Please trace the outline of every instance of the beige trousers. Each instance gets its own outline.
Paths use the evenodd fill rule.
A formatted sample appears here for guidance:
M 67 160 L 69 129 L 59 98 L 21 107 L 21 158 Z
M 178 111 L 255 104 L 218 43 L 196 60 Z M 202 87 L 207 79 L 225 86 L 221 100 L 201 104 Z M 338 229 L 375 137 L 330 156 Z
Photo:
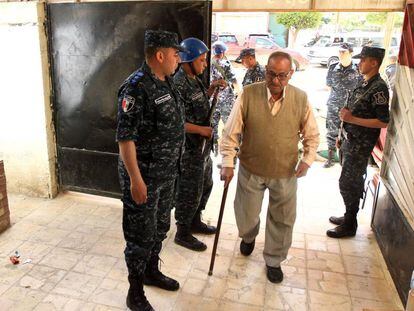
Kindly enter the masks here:
M 240 237 L 247 243 L 251 242 L 255 239 L 259 232 L 260 226 L 260 213 L 265 190 L 269 189 L 269 203 L 266 222 L 265 239 L 265 244 L 263 254 L 266 265 L 274 267 L 279 267 L 281 262 L 286 259 L 290 247 L 292 243 L 292 237 L 293 227 L 296 216 L 296 201 L 297 181 L 296 177 L 276 179 L 266 178 L 251 174 L 240 164 L 239 169 L 237 187 L 234 205 L 235 215 Z

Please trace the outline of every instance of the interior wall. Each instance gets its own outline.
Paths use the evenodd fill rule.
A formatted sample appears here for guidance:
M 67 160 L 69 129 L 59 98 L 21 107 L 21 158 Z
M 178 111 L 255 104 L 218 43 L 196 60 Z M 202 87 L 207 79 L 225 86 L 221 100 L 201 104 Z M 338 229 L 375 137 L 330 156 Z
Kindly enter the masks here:
M 246 13 L 242 12 L 230 12 L 226 13 L 221 13 L 215 14 L 215 26 L 212 30 L 213 32 L 222 33 L 241 34 L 245 35 L 249 33 L 266 33 L 269 31 L 268 27 L 268 23 L 269 13 L 263 12 Z M 235 29 L 234 25 L 238 25 L 237 29 Z
M 387 139 L 384 151 L 384 157 L 381 175 L 386 185 L 401 209 L 410 225 L 414 230 L 414 168 L 413 164 L 414 154 L 414 150 L 412 145 L 414 138 L 414 105 L 413 101 L 414 95 L 414 58 L 413 54 L 414 44 L 414 1 L 411 1 L 406 10 L 399 56 L 399 62 L 397 69 L 395 88 L 391 108 L 391 121 L 387 128 Z
M 2 45 L 0 52 L 0 86 L 2 90 L 0 94 L 0 159 L 4 160 L 8 192 L 19 193 L 32 196 L 51 197 L 57 195 L 57 188 L 55 162 L 56 157 L 50 97 L 50 82 L 47 51 L 47 43 L 44 25 L 45 17 L 44 4 L 35 2 L 15 3 L 0 3 L 0 41 Z

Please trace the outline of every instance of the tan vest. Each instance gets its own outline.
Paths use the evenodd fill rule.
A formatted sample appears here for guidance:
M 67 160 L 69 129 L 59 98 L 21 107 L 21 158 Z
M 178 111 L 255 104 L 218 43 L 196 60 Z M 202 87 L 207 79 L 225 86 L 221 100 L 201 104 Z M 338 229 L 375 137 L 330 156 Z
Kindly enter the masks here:
M 267 93 L 266 82 L 260 82 L 245 87 L 243 93 L 243 103 L 242 116 L 244 125 L 243 136 L 239 157 L 242 165 L 250 172 L 255 175 L 270 178 L 283 178 L 292 177 L 295 173 L 295 169 L 298 159 L 298 151 L 299 133 L 301 128 L 301 124 L 306 112 L 307 100 L 307 96 L 305 92 L 289 84 L 286 88 L 286 92 L 280 109 L 277 114 L 273 116 L 269 107 Z

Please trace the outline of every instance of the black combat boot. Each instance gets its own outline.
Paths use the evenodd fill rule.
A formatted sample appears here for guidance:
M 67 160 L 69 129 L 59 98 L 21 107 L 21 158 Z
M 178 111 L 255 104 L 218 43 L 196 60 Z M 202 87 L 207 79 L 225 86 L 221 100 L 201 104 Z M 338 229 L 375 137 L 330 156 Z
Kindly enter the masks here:
M 203 251 L 207 249 L 207 246 L 192 235 L 191 232 L 190 227 L 185 225 L 181 225 L 177 224 L 177 232 L 175 236 L 174 242 L 179 245 L 194 251 Z
M 143 276 L 137 277 L 128 276 L 128 280 L 130 284 L 130 288 L 129 288 L 126 300 L 126 304 L 129 309 L 133 311 L 155 311 L 151 305 L 148 301 L 145 295 L 143 288 Z
M 334 164 L 335 150 L 329 149 L 328 152 L 328 156 L 327 160 L 324 164 L 323 167 L 326 168 L 332 167 Z
M 333 216 L 332 215 L 329 219 L 330 222 L 336 225 L 342 225 L 344 222 L 344 216 L 339 217 Z
M 159 255 L 155 256 L 152 256 L 150 260 L 147 264 L 144 276 L 144 284 L 150 286 L 154 286 L 170 291 L 177 291 L 179 288 L 179 283 L 175 280 L 171 278 L 166 276 L 160 271 L 158 266 L 159 260 Z
M 193 220 L 191 228 L 191 232 L 193 233 L 197 233 L 210 235 L 211 234 L 215 234 L 216 230 L 216 227 L 208 225 L 207 224 L 202 222 L 201 216 L 201 212 L 197 212 L 194 217 Z
M 334 228 L 327 231 L 327 236 L 334 238 L 352 237 L 356 235 L 357 226 L 357 222 L 356 215 L 350 216 L 346 214 L 344 218 L 344 223 Z

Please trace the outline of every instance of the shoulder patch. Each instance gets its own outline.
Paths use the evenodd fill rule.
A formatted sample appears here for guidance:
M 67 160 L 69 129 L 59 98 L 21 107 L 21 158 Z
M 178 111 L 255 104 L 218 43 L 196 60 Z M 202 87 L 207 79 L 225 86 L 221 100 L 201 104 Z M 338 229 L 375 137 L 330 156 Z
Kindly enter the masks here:
M 131 96 L 127 95 L 123 97 L 122 104 L 122 108 L 125 113 L 128 113 L 135 105 L 135 98 Z
M 387 99 L 383 91 L 379 91 L 381 92 L 378 92 L 374 94 L 373 94 L 375 101 L 377 105 L 384 105 L 388 103 Z

